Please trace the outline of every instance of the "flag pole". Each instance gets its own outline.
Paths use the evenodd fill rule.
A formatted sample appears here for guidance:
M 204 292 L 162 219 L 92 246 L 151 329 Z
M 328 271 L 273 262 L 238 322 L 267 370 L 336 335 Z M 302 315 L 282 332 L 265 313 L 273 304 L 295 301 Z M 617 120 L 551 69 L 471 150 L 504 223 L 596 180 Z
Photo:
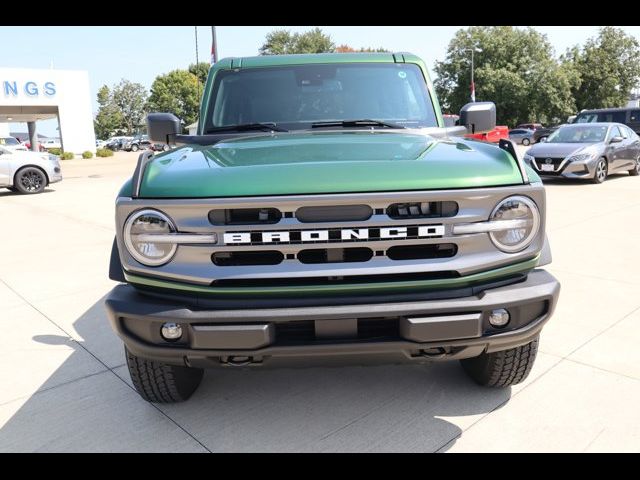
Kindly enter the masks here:
M 212 64 L 216 63 L 218 59 L 217 50 L 216 30 L 216 26 L 211 26 L 212 36 L 211 58 L 211 64 Z

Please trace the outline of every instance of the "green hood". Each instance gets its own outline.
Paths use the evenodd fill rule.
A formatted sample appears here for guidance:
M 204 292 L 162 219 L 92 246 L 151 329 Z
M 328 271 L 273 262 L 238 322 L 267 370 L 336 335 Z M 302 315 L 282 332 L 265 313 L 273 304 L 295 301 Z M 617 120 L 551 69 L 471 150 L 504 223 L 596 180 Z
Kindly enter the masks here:
M 460 139 L 446 141 L 415 133 L 375 131 L 326 131 L 324 132 L 282 133 L 264 136 L 251 136 L 225 141 L 212 146 L 189 145 L 157 156 L 146 168 L 140 191 L 140 197 L 218 197 L 414 190 L 465 188 L 522 184 L 522 178 L 515 162 L 509 154 L 493 145 Z

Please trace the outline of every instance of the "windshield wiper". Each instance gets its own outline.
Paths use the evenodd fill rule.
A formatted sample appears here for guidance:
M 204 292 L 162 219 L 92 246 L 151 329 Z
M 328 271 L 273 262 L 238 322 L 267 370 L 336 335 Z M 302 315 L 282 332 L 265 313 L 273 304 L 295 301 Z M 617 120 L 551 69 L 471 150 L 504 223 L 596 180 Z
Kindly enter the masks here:
M 330 121 L 317 122 L 311 123 L 311 128 L 341 127 L 372 127 L 376 126 L 397 129 L 406 129 L 405 126 L 393 123 L 378 120 L 366 119 L 359 120 Z
M 206 130 L 206 134 L 216 133 L 223 132 L 244 131 L 257 130 L 268 131 L 287 132 L 288 130 L 284 128 L 278 127 L 275 123 L 267 122 L 262 123 L 251 123 L 234 125 L 215 127 L 209 128 Z

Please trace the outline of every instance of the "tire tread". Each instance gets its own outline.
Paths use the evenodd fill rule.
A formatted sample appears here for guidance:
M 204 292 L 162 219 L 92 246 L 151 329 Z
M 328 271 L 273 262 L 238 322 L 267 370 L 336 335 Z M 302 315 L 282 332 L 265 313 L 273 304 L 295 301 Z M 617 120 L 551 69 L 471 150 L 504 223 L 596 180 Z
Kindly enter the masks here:
M 502 388 L 517 384 L 523 381 L 529 374 L 536 359 L 539 339 L 537 338 L 526 344 L 507 350 L 490 353 L 484 353 L 478 357 L 462 360 L 461 362 L 466 372 L 478 383 L 482 385 L 491 387 Z
M 145 401 L 156 403 L 168 403 L 181 402 L 187 400 L 199 385 L 203 375 L 203 369 L 170 365 L 142 358 L 131 353 L 125 348 L 127 364 L 131 378 L 135 388 Z

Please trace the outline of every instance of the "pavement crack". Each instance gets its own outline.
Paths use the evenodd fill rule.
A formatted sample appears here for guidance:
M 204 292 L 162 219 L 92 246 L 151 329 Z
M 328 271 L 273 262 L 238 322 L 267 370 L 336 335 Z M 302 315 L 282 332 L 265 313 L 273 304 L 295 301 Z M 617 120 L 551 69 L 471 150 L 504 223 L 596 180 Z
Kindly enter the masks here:
M 331 431 L 320 437 L 320 440 L 324 440 L 328 438 L 356 423 L 372 414 L 376 411 L 388 405 L 396 400 L 398 396 L 393 396 L 387 401 L 359 415 L 350 421 L 343 425 Z
M 84 375 L 74 379 L 63 382 L 59 384 L 44 388 L 39 389 L 33 393 L 28 395 L 22 395 L 6 401 L 0 402 L 0 406 L 6 405 L 19 400 L 26 398 L 30 398 L 37 395 L 56 389 L 60 387 L 66 386 L 82 380 L 109 372 L 109 369 L 106 369 Z
M 640 378 L 614 371 L 595 365 L 585 362 L 577 360 L 570 358 L 565 358 L 564 360 L 580 365 L 585 366 L 611 374 L 632 380 L 640 382 Z
M 77 345 L 92 357 L 105 368 L 101 373 L 110 372 L 119 380 L 124 383 L 127 387 L 131 389 L 138 395 L 134 388 L 130 385 L 115 372 L 114 369 L 120 366 L 111 368 L 103 361 L 86 347 L 83 343 L 76 340 L 73 337 L 67 330 L 57 323 L 34 305 L 26 298 L 14 289 L 8 284 L 4 280 L 0 279 L 0 283 L 4 284 L 5 286 L 46 319 L 60 330 Z M 149 402 L 148 405 L 155 409 L 171 423 L 173 424 L 209 453 L 213 452 L 205 446 L 202 442 L 156 405 Z M 52 388 L 56 388 L 59 386 L 51 387 Z
M 582 451 L 583 453 L 587 451 L 590 446 L 604 433 L 606 429 L 602 429 L 587 445 Z
M 434 453 L 440 453 L 446 450 L 449 445 L 453 443 L 465 433 L 477 424 L 486 418 L 495 411 L 501 408 L 524 391 L 537 382 L 563 361 L 566 358 L 560 357 L 555 357 L 559 359 L 533 380 L 521 389 L 513 394 L 507 399 L 497 405 L 461 431 L 461 433 L 448 441 L 434 451 Z
M 636 312 L 640 310 L 640 305 L 615 322 L 610 325 L 581 344 L 562 358 L 567 359 L 572 355 L 595 339 L 599 337 L 616 326 L 624 320 Z

